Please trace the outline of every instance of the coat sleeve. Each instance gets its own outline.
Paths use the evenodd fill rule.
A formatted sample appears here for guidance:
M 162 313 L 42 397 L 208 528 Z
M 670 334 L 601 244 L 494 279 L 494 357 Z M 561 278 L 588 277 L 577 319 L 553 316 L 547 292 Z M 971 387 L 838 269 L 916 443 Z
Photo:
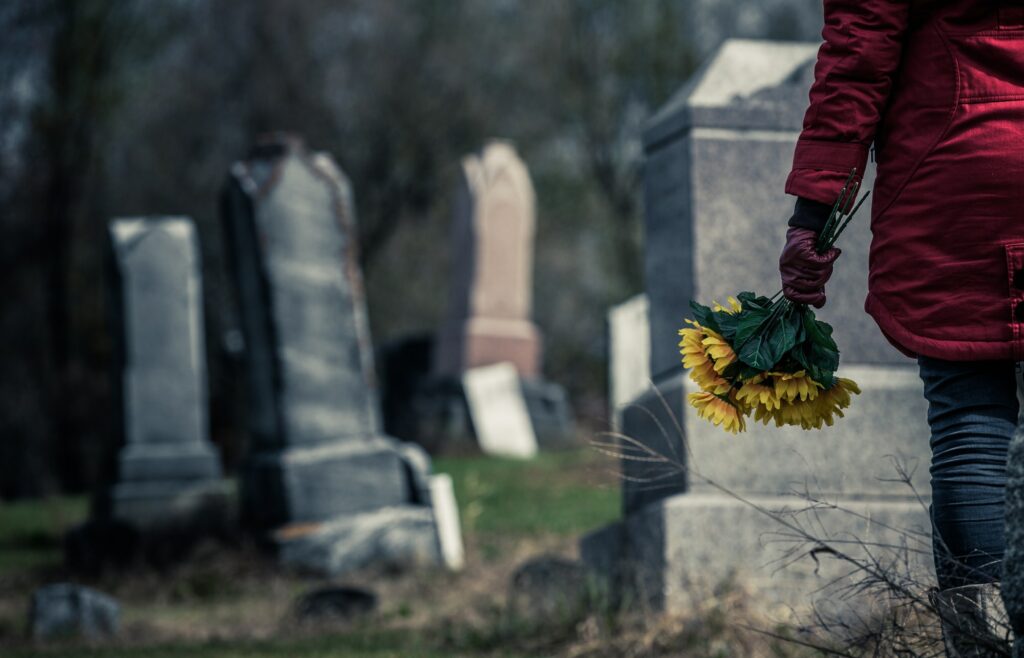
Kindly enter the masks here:
M 853 167 L 857 167 L 858 179 L 865 168 L 869 149 L 901 59 L 903 36 L 907 26 L 910 0 L 824 0 L 824 41 L 819 50 L 810 95 L 810 104 L 804 117 L 803 128 L 796 146 L 792 168 L 785 187 L 786 193 L 829 204 L 834 202 Z

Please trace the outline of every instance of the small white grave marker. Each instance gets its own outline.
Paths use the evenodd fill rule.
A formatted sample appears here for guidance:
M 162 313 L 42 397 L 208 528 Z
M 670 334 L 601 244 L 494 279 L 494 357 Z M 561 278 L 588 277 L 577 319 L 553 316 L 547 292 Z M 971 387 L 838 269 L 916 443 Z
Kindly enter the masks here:
M 622 410 L 651 387 L 650 367 L 650 335 L 648 317 L 649 306 L 647 296 L 642 294 L 611 308 L 608 313 L 609 337 L 609 397 L 614 427 L 621 427 Z
M 464 565 L 464 549 L 458 508 L 455 497 L 452 478 L 447 474 L 435 474 L 430 477 L 430 487 L 431 499 L 440 546 L 442 559 L 446 567 L 451 570 L 461 570 Z
M 463 385 L 478 442 L 483 452 L 490 455 L 520 458 L 531 458 L 537 454 L 537 443 L 520 385 L 518 374 L 514 365 L 507 362 L 471 369 L 463 374 Z

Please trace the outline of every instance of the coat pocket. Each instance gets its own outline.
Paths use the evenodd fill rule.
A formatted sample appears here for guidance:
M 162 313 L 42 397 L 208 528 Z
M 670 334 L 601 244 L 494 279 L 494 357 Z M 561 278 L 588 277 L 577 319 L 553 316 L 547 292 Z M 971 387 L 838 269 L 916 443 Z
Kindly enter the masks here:
M 966 104 L 1003 101 L 1024 100 L 1024 29 L 988 31 L 970 35 L 950 35 L 949 40 L 958 64 L 960 84 L 960 102 Z

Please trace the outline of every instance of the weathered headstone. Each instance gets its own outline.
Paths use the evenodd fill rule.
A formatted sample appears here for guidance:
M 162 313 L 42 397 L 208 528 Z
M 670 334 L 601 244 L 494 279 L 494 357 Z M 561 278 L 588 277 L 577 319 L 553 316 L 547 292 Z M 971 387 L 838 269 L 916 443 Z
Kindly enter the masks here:
M 439 335 L 435 365 L 438 374 L 456 376 L 471 368 L 501 362 L 512 362 L 523 378 L 540 375 L 541 337 L 531 319 L 533 244 L 535 225 L 535 201 L 533 188 L 525 165 L 509 143 L 491 141 L 480 156 L 470 155 L 463 159 L 453 226 L 453 281 L 447 317 Z
M 248 159 L 234 165 L 224 199 L 224 214 L 245 337 L 251 446 L 242 477 L 243 515 L 252 528 L 275 532 L 285 561 L 296 565 L 309 555 L 310 567 L 332 571 L 363 566 L 366 560 L 420 562 L 442 559 L 428 492 L 429 458 L 381 434 L 371 343 L 356 249 L 355 218 L 349 182 L 327 155 L 308 152 L 296 137 L 274 136 L 259 144 Z M 388 529 L 385 542 L 378 530 Z
M 500 363 L 471 369 L 463 375 L 463 385 L 477 439 L 484 453 L 500 456 L 523 458 L 534 457 L 537 452 L 537 444 L 521 389 L 518 375 L 512 363 Z
M 652 388 L 638 397 L 623 418 L 623 433 L 673 459 L 673 466 L 624 460 L 624 519 L 621 525 L 588 538 L 583 544 L 593 563 L 608 563 L 598 544 L 618 553 L 616 562 L 629 568 L 628 583 L 657 608 L 680 606 L 697 580 L 713 586 L 734 570 L 769 595 L 790 603 L 801 601 L 845 565 L 800 565 L 775 573 L 769 564 L 793 544 L 762 541 L 781 527 L 753 506 L 722 493 L 721 487 L 758 503 L 763 510 L 796 510 L 803 506 L 792 492 L 804 491 L 840 502 L 873 520 L 867 523 L 841 511 L 817 511 L 822 534 L 850 532 L 865 540 L 887 537 L 885 523 L 911 531 L 930 531 L 927 513 L 908 486 L 899 482 L 889 456 L 898 457 L 913 470 L 912 484 L 927 498 L 928 431 L 925 405 L 915 367 L 890 346 L 861 307 L 865 294 L 869 220 L 865 211 L 842 237 L 844 254 L 828 287 L 829 303 L 818 316 L 833 324 L 842 353 L 842 374 L 857 380 L 864 391 L 834 428 L 813 432 L 748 423 L 748 432 L 734 438 L 696 417 L 685 401 L 691 387 L 680 361 L 677 332 L 689 314 L 689 300 L 721 300 L 744 289 L 771 295 L 780 287 L 777 260 L 794 200 L 783 193 L 811 84 L 817 45 L 736 40 L 728 41 L 651 122 L 645 134 L 645 276 L 649 303 Z M 865 189 L 870 187 L 874 170 L 867 171 Z
M 647 296 L 640 294 L 612 308 L 608 313 L 609 353 L 609 408 L 613 428 L 620 428 L 623 409 L 650 387 L 651 382 L 649 369 L 650 355 L 650 335 L 648 319 L 649 307 Z
M 115 388 L 118 410 L 116 427 L 121 447 L 110 467 L 109 483 L 98 499 L 98 515 L 145 528 L 177 523 L 222 499 L 225 491 L 219 459 L 208 438 L 208 413 L 202 291 L 197 240 L 193 223 L 185 217 L 117 219 L 108 229 L 112 248 L 112 302 L 118 362 L 115 372 Z

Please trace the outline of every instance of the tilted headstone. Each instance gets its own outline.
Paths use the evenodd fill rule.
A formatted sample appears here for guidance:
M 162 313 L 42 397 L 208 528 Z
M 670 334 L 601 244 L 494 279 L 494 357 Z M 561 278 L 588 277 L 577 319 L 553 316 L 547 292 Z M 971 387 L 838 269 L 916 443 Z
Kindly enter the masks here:
M 445 565 L 451 570 L 459 570 L 463 568 L 465 561 L 465 556 L 458 508 L 454 490 L 454 482 L 449 474 L 438 474 L 432 476 L 429 483 L 431 500 L 434 508 L 434 513 L 437 525 L 442 557 Z
M 463 376 L 463 385 L 472 421 L 481 450 L 487 454 L 510 457 L 527 458 L 535 456 L 537 452 L 537 444 L 515 368 L 511 363 L 500 363 L 468 370 Z
M 864 390 L 834 427 L 812 432 L 748 422 L 748 432 L 734 437 L 696 417 L 685 398 L 694 389 L 683 370 L 677 342 L 692 298 L 707 304 L 745 290 L 771 295 L 780 288 L 778 261 L 794 199 L 783 192 L 807 103 L 818 46 L 814 44 L 730 40 L 654 118 L 645 133 L 645 289 L 649 300 L 651 369 L 655 387 L 638 397 L 623 416 L 623 433 L 671 459 L 671 464 L 623 460 L 625 521 L 620 531 L 594 535 L 585 546 L 594 555 L 596 537 L 621 546 L 636 566 L 634 583 L 655 606 L 670 608 L 682 602 L 688 582 L 722 578 L 732 569 L 744 570 L 753 585 L 764 584 L 770 595 L 791 602 L 815 588 L 814 565 L 798 564 L 781 575 L 761 568 L 777 554 L 767 551 L 761 536 L 779 530 L 764 514 L 722 493 L 721 487 L 774 509 L 801 507 L 790 495 L 797 490 L 857 503 L 852 506 L 873 519 L 911 530 L 929 531 L 928 516 L 907 485 L 899 482 L 889 456 L 901 459 L 912 471 L 916 490 L 927 497 L 928 430 L 925 405 L 915 367 L 890 346 L 862 307 L 866 291 L 870 217 L 863 209 L 842 237 L 843 254 L 827 287 L 829 304 L 817 315 L 832 324 L 843 356 L 840 374 L 854 378 Z M 884 532 L 882 523 L 863 523 L 837 512 L 822 521 L 822 531 L 851 531 L 864 538 Z M 865 191 L 873 181 L 873 165 L 865 175 Z M 715 518 L 715 532 L 700 532 Z
M 163 524 L 203 504 L 206 497 L 223 491 L 219 458 L 208 439 L 208 412 L 202 290 L 195 225 L 185 217 L 117 219 L 108 228 L 112 249 L 112 302 L 118 361 L 115 377 L 120 449 L 111 468 L 110 484 L 99 499 L 99 514 L 144 527 Z
M 286 556 L 332 556 L 316 562 L 325 568 L 342 569 L 361 563 L 356 554 L 375 555 L 373 528 L 392 525 L 389 536 L 396 555 L 379 555 L 384 560 L 422 555 L 425 545 L 441 561 L 437 536 L 423 537 L 424 527 L 435 531 L 429 497 L 429 459 L 416 448 L 381 435 L 371 344 L 356 245 L 355 216 L 349 182 L 326 154 L 308 152 L 296 137 L 274 136 L 261 143 L 248 159 L 233 166 L 222 207 L 245 336 L 251 445 L 242 477 L 243 512 L 249 524 L 292 543 L 281 551 Z M 399 547 L 404 537 L 418 547 Z M 354 527 L 366 531 L 340 537 Z
M 447 316 L 438 339 L 435 369 L 438 374 L 456 376 L 471 368 L 501 362 L 512 362 L 523 377 L 530 378 L 540 375 L 541 337 L 531 319 L 533 244 L 535 225 L 534 191 L 525 165 L 510 144 L 497 141 L 487 144 L 481 156 L 471 155 L 463 159 L 453 227 L 453 281 Z

